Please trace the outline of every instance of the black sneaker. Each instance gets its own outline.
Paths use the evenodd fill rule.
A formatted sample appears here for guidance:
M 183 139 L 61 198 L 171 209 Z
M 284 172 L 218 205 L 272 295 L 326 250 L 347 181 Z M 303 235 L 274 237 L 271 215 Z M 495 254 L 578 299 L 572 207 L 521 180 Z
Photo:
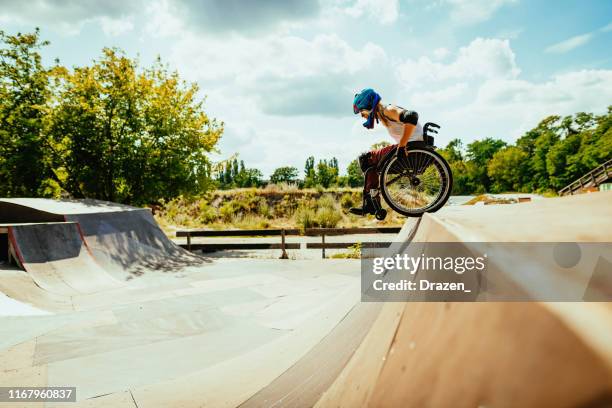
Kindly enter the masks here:
M 349 209 L 350 213 L 362 216 L 369 214 L 373 214 L 376 212 L 374 206 L 369 203 L 365 203 L 363 207 L 354 207 Z
M 349 209 L 349 212 L 356 215 L 363 216 L 369 213 L 370 212 L 363 209 L 365 208 L 358 207 L 354 207 Z

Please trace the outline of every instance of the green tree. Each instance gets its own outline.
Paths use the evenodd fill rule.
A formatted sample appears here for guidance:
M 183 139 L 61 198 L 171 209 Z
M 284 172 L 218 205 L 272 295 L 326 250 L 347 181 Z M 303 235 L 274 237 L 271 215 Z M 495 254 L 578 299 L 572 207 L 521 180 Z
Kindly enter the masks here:
M 533 129 L 517 140 L 516 145 L 525 151 L 529 157 L 529 180 L 526 188 L 530 191 L 546 190 L 550 188 L 549 177 L 546 157 L 550 149 L 560 138 L 558 125 L 560 118 L 559 116 L 549 116 L 543 120 Z
M 333 184 L 337 183 L 338 174 L 337 161 L 334 162 L 335 158 L 329 161 L 321 159 L 317 165 L 316 176 L 316 184 L 321 186 L 325 188 L 329 188 Z
M 203 101 L 197 99 L 198 85 L 180 80 L 177 72 L 170 72 L 159 60 L 150 68 L 140 69 L 138 61 L 128 58 L 120 50 L 105 48 L 100 59 L 90 66 L 68 69 L 57 69 L 55 73 L 55 100 L 50 103 L 46 129 L 52 143 L 57 179 L 62 187 L 74 196 L 96 198 L 112 201 L 136 203 L 148 203 L 181 195 L 200 193 L 211 187 L 211 167 L 207 154 L 213 150 L 223 131 L 222 124 L 208 117 L 203 109 Z
M 529 166 L 529 159 L 527 153 L 523 150 L 515 146 L 510 146 L 496 152 L 488 163 L 487 170 L 489 176 L 492 182 L 491 192 L 524 191 L 526 177 Z
M 491 138 L 484 138 L 486 139 L 474 141 L 467 146 L 467 161 L 466 166 L 468 177 L 468 184 L 473 192 L 484 192 L 489 191 L 491 183 L 487 173 L 487 163 L 492 158 L 495 153 L 506 145 L 504 141 Z
M 350 187 L 358 187 L 363 186 L 364 182 L 364 177 L 357 159 L 355 159 L 349 163 L 347 170 L 347 174 L 348 178 L 347 182 Z
M 235 180 L 235 186 L 242 188 L 253 187 L 259 187 L 264 184 L 262 180 L 263 176 L 260 170 L 252 168 L 246 168 L 238 174 Z
M 313 187 L 317 184 L 315 167 L 314 164 L 315 160 L 313 156 L 309 156 L 306 161 L 304 171 L 305 175 L 304 182 L 304 187 L 308 188 Z
M 439 151 L 446 159 L 449 163 L 452 162 L 460 161 L 464 160 L 463 153 L 463 142 L 459 139 L 452 139 L 445 148 Z
M 283 183 L 296 183 L 298 174 L 298 169 L 294 167 L 288 166 L 276 168 L 270 178 L 271 183 L 276 183 L 274 184 Z
M 237 158 L 234 158 L 233 162 L 232 163 L 231 176 L 234 181 L 239 174 L 240 172 L 239 164 Z
M 59 194 L 59 188 L 52 178 L 47 157 L 43 129 L 44 108 L 50 95 L 48 79 L 49 71 L 43 67 L 39 50 L 49 43 L 40 39 L 39 29 L 32 33 L 9 35 L 0 30 L 0 196 L 20 196 L 55 195 Z

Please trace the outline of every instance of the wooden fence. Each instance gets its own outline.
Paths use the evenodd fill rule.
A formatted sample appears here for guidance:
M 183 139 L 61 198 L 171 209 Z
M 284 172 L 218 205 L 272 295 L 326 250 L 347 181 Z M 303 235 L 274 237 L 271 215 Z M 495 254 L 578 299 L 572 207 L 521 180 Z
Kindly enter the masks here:
M 352 247 L 358 242 L 325 242 L 325 236 L 333 236 L 355 234 L 395 234 L 400 231 L 400 227 L 362 227 L 360 228 L 317 228 L 295 229 L 262 229 L 244 230 L 240 229 L 230 230 L 216 230 L 194 229 L 177 231 L 176 237 L 186 237 L 186 244 L 180 246 L 190 250 L 201 250 L 205 252 L 212 252 L 222 250 L 240 250 L 281 249 L 281 259 L 288 259 L 286 249 L 300 249 L 300 243 L 286 243 L 286 236 L 321 236 L 321 243 L 306 243 L 306 249 L 322 249 L 322 258 L 326 258 L 325 249 L 340 249 Z M 281 236 L 280 243 L 200 243 L 196 244 L 192 243 L 192 238 L 197 237 L 263 237 L 266 236 Z M 362 248 L 376 248 L 389 246 L 391 242 L 363 242 Z

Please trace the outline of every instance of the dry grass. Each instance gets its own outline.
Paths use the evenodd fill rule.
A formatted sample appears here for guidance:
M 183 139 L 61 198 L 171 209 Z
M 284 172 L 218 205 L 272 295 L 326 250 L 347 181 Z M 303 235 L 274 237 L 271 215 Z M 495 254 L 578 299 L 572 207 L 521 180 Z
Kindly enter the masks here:
M 402 226 L 405 219 L 390 210 L 386 220 L 380 223 L 372 216 L 360 217 L 348 213 L 348 208 L 361 205 L 361 189 L 351 188 L 325 189 L 298 189 L 290 185 L 274 185 L 264 189 L 237 189 L 212 192 L 205 197 L 194 199 L 178 198 L 163 204 L 154 216 L 165 231 L 171 233 L 177 229 L 190 228 L 229 229 L 235 228 L 246 229 L 273 228 L 319 227 Z
M 518 201 L 513 198 L 507 198 L 493 197 L 486 194 L 482 194 L 475 197 L 465 203 L 464 205 L 474 205 L 478 203 L 482 202 L 486 205 L 497 204 L 510 204 L 515 203 Z

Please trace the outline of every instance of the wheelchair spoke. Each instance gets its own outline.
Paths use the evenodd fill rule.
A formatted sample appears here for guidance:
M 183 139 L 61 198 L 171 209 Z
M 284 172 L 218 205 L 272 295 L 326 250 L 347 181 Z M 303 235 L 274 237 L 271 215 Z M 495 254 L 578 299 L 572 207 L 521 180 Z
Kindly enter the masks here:
M 442 195 L 448 182 L 448 178 L 441 162 L 431 153 L 422 150 L 418 151 L 408 151 L 405 157 L 394 159 L 388 166 L 383 180 L 384 182 L 382 187 L 396 206 L 408 212 L 416 212 L 423 211 L 435 204 Z

